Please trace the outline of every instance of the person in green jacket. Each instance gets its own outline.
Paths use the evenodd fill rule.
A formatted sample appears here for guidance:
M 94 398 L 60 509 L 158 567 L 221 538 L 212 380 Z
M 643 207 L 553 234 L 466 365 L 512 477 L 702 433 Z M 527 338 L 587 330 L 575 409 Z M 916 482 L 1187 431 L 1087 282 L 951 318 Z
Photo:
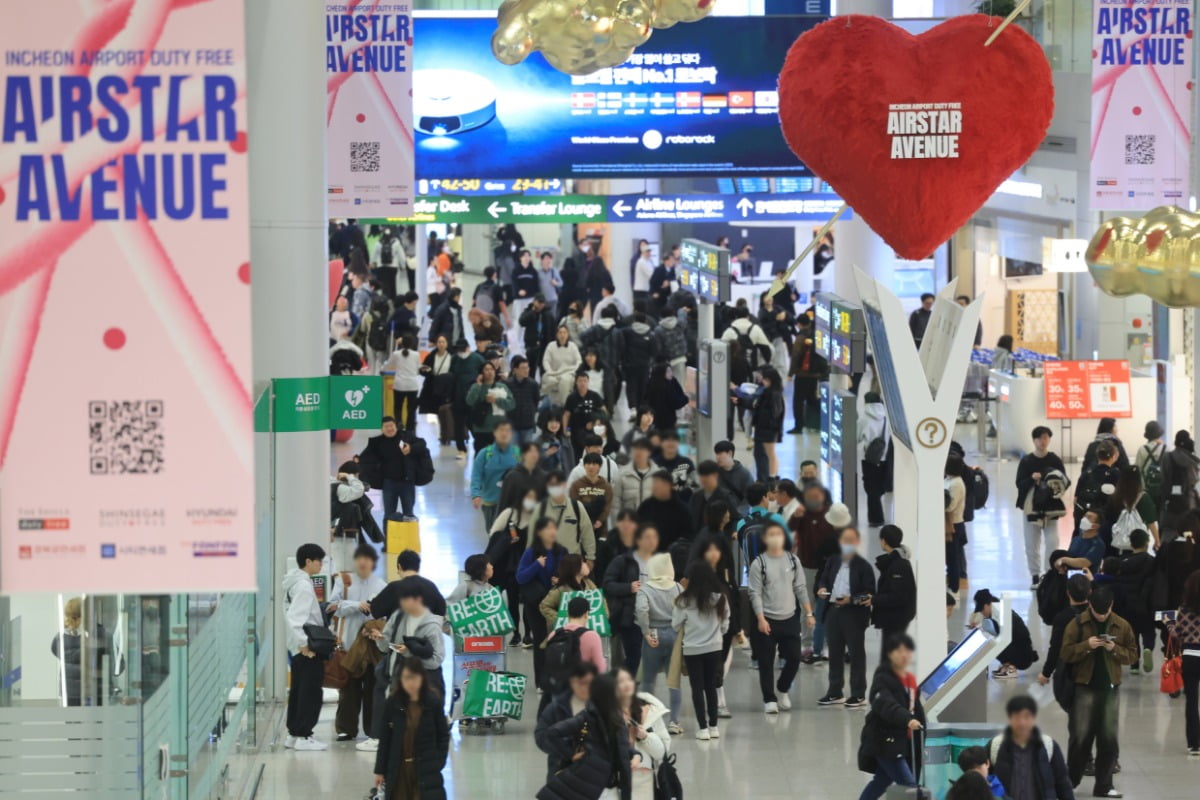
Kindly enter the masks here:
M 477 351 L 472 351 L 466 341 L 462 340 L 458 344 L 449 371 L 453 377 L 454 389 L 452 401 L 452 409 L 454 421 L 454 436 L 457 449 L 457 459 L 461 461 L 467 458 L 466 442 L 469 420 L 469 412 L 466 398 L 470 389 L 478 379 L 480 369 L 485 362 L 482 354 Z M 476 451 L 482 446 L 477 444 Z
M 480 366 L 477 378 L 466 393 L 466 404 L 468 408 L 471 428 L 476 453 L 494 441 L 493 430 L 498 422 L 507 421 L 507 413 L 515 408 L 515 400 L 508 385 L 498 380 L 495 368 L 489 361 Z

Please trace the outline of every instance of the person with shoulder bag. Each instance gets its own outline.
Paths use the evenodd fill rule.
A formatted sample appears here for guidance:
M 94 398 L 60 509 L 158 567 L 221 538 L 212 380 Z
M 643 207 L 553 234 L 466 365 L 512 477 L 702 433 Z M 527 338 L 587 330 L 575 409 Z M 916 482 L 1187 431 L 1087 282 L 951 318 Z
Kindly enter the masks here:
M 926 723 L 916 678 L 910 671 L 915 643 L 905 634 L 891 636 L 883 645 L 883 660 L 875 672 L 868 696 L 869 710 L 861 733 L 858 760 L 859 769 L 874 776 L 859 795 L 859 800 L 880 800 L 893 784 L 908 787 L 919 786 L 916 776 L 920 774 L 921 734 Z M 919 793 L 915 797 L 930 797 L 929 792 Z
M 431 681 L 420 658 L 408 657 L 397 667 L 384 712 L 385 718 L 375 762 L 375 786 L 390 800 L 445 800 L 447 796 L 444 784 L 443 772 L 447 764 L 450 741 L 448 721 L 443 709 L 443 698 Z
M 592 680 L 589 701 L 584 712 L 559 722 L 542 731 L 538 738 L 538 746 L 553 757 L 557 757 L 561 765 L 536 795 L 537 800 L 631 800 L 633 755 L 627 726 L 617 695 L 617 678 L 603 673 Z

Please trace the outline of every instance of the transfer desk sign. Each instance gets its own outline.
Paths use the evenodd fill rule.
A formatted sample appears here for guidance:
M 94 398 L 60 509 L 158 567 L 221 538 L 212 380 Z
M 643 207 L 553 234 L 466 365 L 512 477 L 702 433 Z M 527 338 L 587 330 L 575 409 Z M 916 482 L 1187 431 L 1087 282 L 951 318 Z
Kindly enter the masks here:
M 406 2 L 353 3 L 348 1 L 325 3 L 326 63 L 326 136 L 329 215 L 334 217 L 405 216 L 411 211 L 414 189 L 414 151 L 412 127 L 412 58 L 413 38 L 410 5 Z M 309 11 L 309 4 L 300 3 L 302 10 Z
M 246 79 L 242 0 L 81 3 L 71 0 L 7 3 L 1 28 L 4 98 L 0 123 L 0 536 L 0 592 L 145 593 L 255 589 L 250 334 Z
M 1189 186 L 1189 158 L 1191 151 L 1194 89 L 1193 60 L 1196 47 L 1193 0 L 1159 0 L 1153 3 L 1122 0 L 1094 0 L 1092 63 L 1090 169 L 1092 210 L 1143 211 L 1161 205 L 1184 205 L 1192 192 Z

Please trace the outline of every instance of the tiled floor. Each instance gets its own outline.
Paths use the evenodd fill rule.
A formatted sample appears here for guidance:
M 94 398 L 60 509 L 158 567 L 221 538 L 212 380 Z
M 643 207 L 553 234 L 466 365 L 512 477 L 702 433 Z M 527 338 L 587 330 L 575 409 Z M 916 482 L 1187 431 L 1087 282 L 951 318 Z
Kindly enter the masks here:
M 685 691 L 685 735 L 672 739 L 688 798 L 754 797 L 758 800 L 857 797 L 866 777 L 855 768 L 855 754 L 865 711 L 816 708 L 815 701 L 825 690 L 825 668 L 802 667 L 793 710 L 770 719 L 761 713 L 755 676 L 747 669 L 747 654 L 739 651 L 726 686 L 734 717 L 725 724 L 720 742 L 703 744 L 690 737 L 694 724 Z M 1121 729 L 1121 772 L 1116 781 L 1127 797 L 1179 800 L 1200 798 L 1200 760 L 1188 760 L 1184 753 L 1182 703 L 1159 694 L 1157 674 L 1127 678 L 1122 688 Z M 532 742 L 533 719 L 529 716 L 498 737 L 461 736 L 455 731 L 448 773 L 448 791 L 451 798 L 532 798 L 544 778 L 545 759 Z M 427 575 L 448 591 L 465 556 L 483 549 L 484 537 L 480 518 L 467 501 L 466 467 L 446 448 L 438 460 L 438 478 L 421 492 L 417 503 Z M 972 591 L 981 587 L 1018 592 L 1017 611 L 1027 615 L 1030 600 L 1019 517 L 1013 506 L 1015 462 L 982 462 L 991 480 L 991 499 L 971 527 L 968 552 Z M 266 757 L 267 769 L 259 796 L 272 798 L 326 796 L 357 797 L 366 793 L 372 781 L 372 755 L 356 752 L 351 745 L 334 744 L 328 753 L 295 753 L 281 750 Z M 816 436 L 790 437 L 781 450 L 781 472 L 793 475 L 801 459 L 815 455 Z M 1022 675 L 1018 680 L 990 683 L 989 720 L 1003 719 L 1002 703 L 1009 694 L 1030 689 L 1033 675 Z M 1066 745 L 1065 715 L 1051 703 L 1041 716 L 1044 727 L 1055 740 Z M 525 650 L 510 654 L 509 669 L 530 672 L 530 656 Z M 332 740 L 333 706 L 326 707 L 318 735 Z M 1036 644 L 1043 653 L 1047 633 L 1035 616 L 1030 622 Z M 335 464 L 363 442 L 335 446 Z M 974 426 L 959 431 L 959 441 L 974 442 Z M 870 637 L 868 657 L 872 664 L 878 653 L 877 637 Z M 1081 795 L 1090 794 L 1091 782 L 1084 780 Z M 950 624 L 961 631 L 961 613 Z

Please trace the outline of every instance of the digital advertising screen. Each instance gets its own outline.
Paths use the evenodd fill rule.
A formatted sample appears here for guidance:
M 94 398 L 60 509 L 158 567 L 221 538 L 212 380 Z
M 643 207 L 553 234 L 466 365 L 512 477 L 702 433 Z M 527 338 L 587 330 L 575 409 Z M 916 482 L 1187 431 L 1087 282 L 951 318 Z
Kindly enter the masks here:
M 813 297 L 815 319 L 814 330 L 814 347 L 817 353 L 828 361 L 832 362 L 832 344 L 831 331 L 834 298 L 837 296 L 826 292 L 818 292 Z
M 679 286 L 690 291 L 703 301 L 711 303 L 728 302 L 730 298 L 730 279 L 729 250 L 694 239 L 685 239 L 680 243 Z
M 840 300 L 832 301 L 829 327 L 830 351 L 829 363 L 832 370 L 846 374 L 862 372 L 865 366 L 866 348 L 866 330 L 861 308 L 855 304 Z
M 713 17 L 659 31 L 623 65 L 584 76 L 571 76 L 553 69 L 538 53 L 513 66 L 500 65 L 491 54 L 490 40 L 497 24 L 492 16 L 416 16 L 413 28 L 421 46 L 414 48 L 413 107 L 418 179 L 542 177 L 687 176 L 748 174 L 753 176 L 812 175 L 786 145 L 779 127 L 777 82 L 787 51 L 799 35 L 823 21 L 823 17 Z M 832 109 L 813 109 L 815 120 Z

